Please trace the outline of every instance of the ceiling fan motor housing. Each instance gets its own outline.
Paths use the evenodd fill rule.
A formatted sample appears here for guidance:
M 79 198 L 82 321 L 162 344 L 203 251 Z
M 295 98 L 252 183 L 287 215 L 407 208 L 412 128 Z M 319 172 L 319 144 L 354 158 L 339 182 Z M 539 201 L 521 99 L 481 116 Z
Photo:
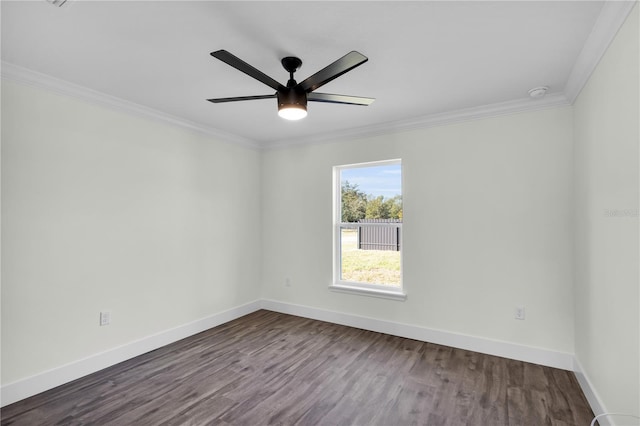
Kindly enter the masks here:
M 278 104 L 278 109 L 295 107 L 306 110 L 307 106 L 307 97 L 305 92 L 299 91 L 292 88 L 286 88 L 283 90 L 278 90 L 277 94 Z

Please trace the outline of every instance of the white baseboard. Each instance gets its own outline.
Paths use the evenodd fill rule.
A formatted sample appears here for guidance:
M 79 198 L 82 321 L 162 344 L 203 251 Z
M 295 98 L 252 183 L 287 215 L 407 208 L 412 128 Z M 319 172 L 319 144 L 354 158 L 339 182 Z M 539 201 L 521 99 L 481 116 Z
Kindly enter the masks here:
M 574 357 L 574 367 L 573 369 L 579 384 L 592 410 L 595 414 L 606 413 L 607 411 L 602 401 L 584 370 L 577 357 Z M 603 426 L 615 426 L 615 424 L 611 418 L 603 417 L 605 418 L 598 419 L 598 425 Z
M 383 320 L 321 309 L 271 300 L 262 300 L 262 308 L 274 311 L 363 329 L 403 337 L 414 339 L 497 356 L 572 371 L 574 367 L 574 358 L 573 354 L 478 337 Z
M 507 358 L 576 372 L 578 380 L 594 412 L 604 412 L 600 399 L 577 361 L 572 354 L 478 337 L 355 315 L 271 300 L 258 300 L 190 323 L 167 330 L 106 351 L 0 387 L 0 406 L 4 406 L 45 391 L 145 353 L 256 311 L 262 308 L 273 311 L 404 337 Z
M 261 302 L 257 300 L 252 302 L 164 331 L 88 357 L 3 386 L 0 390 L 0 406 L 4 406 L 37 394 L 132 358 L 230 321 L 258 310 L 261 308 Z

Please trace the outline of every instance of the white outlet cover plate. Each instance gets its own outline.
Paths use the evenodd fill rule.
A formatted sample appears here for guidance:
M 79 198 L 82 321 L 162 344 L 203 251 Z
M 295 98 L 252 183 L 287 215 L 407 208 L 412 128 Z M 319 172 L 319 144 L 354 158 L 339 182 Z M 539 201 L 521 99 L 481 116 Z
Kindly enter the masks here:
M 103 326 L 108 325 L 110 324 L 110 320 L 111 314 L 109 311 L 103 311 L 101 312 L 100 313 L 100 325 Z

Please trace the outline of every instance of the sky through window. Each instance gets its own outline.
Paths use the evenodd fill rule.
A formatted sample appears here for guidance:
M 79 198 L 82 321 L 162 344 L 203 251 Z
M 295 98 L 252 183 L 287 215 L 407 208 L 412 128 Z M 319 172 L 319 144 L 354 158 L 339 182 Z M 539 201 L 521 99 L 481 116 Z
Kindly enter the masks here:
M 360 167 L 345 169 L 341 171 L 341 184 L 347 181 L 351 184 L 357 184 L 360 191 L 368 195 L 380 196 L 381 195 L 387 198 L 392 198 L 397 195 L 401 194 L 401 164 L 388 165 L 368 167 Z

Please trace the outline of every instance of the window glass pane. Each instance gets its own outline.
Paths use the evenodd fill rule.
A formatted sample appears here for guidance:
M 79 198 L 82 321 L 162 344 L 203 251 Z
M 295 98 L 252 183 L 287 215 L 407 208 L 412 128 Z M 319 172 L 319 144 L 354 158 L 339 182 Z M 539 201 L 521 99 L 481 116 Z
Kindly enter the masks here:
M 361 239 L 366 233 L 361 229 L 355 228 L 342 228 L 340 241 L 341 259 L 341 280 L 369 284 L 388 285 L 397 287 L 401 285 L 400 250 L 363 249 L 358 247 L 366 245 Z M 398 228 L 388 228 L 395 231 Z
M 370 285 L 381 285 L 401 288 L 401 238 L 403 213 L 401 163 L 396 161 L 338 167 L 338 176 L 340 203 L 336 218 L 339 229 L 339 267 L 336 278 L 340 281 Z
M 369 219 L 402 219 L 401 164 L 388 164 L 376 166 L 345 168 L 340 171 L 341 199 L 341 222 L 357 222 Z

